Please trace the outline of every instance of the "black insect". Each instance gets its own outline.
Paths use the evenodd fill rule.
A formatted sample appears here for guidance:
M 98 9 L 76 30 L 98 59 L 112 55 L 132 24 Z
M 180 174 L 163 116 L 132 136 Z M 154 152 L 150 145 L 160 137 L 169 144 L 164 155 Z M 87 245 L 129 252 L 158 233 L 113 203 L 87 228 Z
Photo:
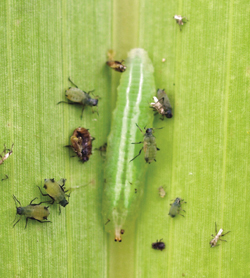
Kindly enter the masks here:
M 165 250 L 165 243 L 161 241 L 164 239 L 160 239 L 160 241 L 157 240 L 155 243 L 152 243 L 152 248 L 157 250 L 161 250 L 161 252 L 164 248 Z

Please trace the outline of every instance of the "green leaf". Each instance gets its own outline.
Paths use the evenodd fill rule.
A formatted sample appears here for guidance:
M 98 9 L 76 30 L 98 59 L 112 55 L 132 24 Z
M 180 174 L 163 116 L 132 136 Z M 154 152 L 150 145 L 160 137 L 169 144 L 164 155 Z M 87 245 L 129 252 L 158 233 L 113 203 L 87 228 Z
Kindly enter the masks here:
M 8 174 L 9 180 L 0 181 L 1 218 L 1 230 L 0 273 L 5 277 L 181 277 L 246 277 L 250 276 L 249 255 L 249 233 L 250 227 L 248 212 L 250 191 L 249 187 L 250 115 L 250 82 L 249 21 L 246 15 L 250 12 L 249 2 L 245 0 L 215 1 L 103 1 L 40 1 L 5 1 L 0 2 L 0 58 L 2 91 L 0 95 L 1 110 L 0 117 L 0 150 L 14 143 L 13 153 L 0 167 L 0 180 Z M 161 121 L 157 115 L 153 126 L 165 128 L 155 132 L 158 147 L 157 162 L 149 165 L 144 197 L 141 205 L 135 233 L 127 236 L 125 231 L 123 243 L 113 243 L 113 235 L 105 234 L 101 212 L 104 161 L 98 151 L 94 152 L 89 161 L 83 164 L 76 158 L 70 158 L 73 153 L 65 148 L 74 129 L 79 126 L 87 127 L 95 139 L 94 148 L 105 144 L 110 129 L 111 113 L 115 105 L 116 94 L 120 73 L 113 72 L 105 65 L 107 49 L 114 49 L 118 60 L 125 59 L 128 51 L 135 47 L 141 47 L 147 50 L 155 69 L 155 81 L 157 88 L 165 88 L 173 108 L 173 118 Z M 36 185 L 42 186 L 44 178 L 67 178 L 66 187 L 74 187 L 91 183 L 72 192 L 68 205 L 59 216 L 57 205 L 50 206 L 50 223 L 41 224 L 30 220 L 26 230 L 23 218 L 13 230 L 12 225 L 15 215 L 15 207 L 12 197 L 13 193 L 25 207 L 35 197 L 42 199 Z M 64 92 L 70 86 L 68 76 L 84 91 L 94 90 L 102 98 L 99 102 L 99 117 L 87 107 L 81 120 L 81 107 L 57 103 L 65 98 Z M 170 199 L 183 197 L 188 202 L 182 206 L 186 211 L 185 218 L 178 216 L 172 219 L 168 215 Z M 210 248 L 209 242 L 214 231 L 215 221 L 218 227 L 230 232 L 218 248 Z M 151 248 L 151 244 L 162 237 L 167 247 L 162 252 Z M 175 14 L 185 16 L 189 21 L 180 29 L 173 18 Z M 167 194 L 163 199 L 158 196 L 158 188 L 163 184 Z

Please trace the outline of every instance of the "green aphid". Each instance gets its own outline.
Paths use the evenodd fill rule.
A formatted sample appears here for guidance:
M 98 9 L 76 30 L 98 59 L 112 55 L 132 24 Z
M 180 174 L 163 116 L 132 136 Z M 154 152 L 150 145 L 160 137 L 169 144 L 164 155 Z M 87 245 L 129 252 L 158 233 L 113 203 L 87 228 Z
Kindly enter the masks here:
M 48 221 L 47 218 L 48 217 L 50 213 L 48 209 L 49 207 L 44 206 L 40 205 L 45 202 L 41 202 L 38 204 L 33 204 L 33 201 L 37 199 L 37 197 L 31 201 L 29 205 L 25 207 L 22 207 L 21 204 L 13 194 L 13 198 L 15 202 L 17 210 L 17 214 L 21 215 L 21 216 L 15 223 L 16 218 L 14 219 L 15 225 L 14 223 L 13 227 L 21 220 L 22 216 L 25 216 L 26 218 L 26 223 L 25 227 L 26 229 L 27 225 L 29 219 L 38 221 L 38 222 L 42 223 L 46 222 L 50 222 L 52 221 Z M 19 207 L 18 208 L 18 203 L 21 206 Z
M 41 187 L 38 187 L 40 191 L 43 196 L 49 196 L 52 200 L 48 203 L 52 204 L 55 202 L 59 204 L 64 207 L 68 204 L 68 201 L 66 199 L 66 197 L 70 197 L 70 195 L 64 194 L 70 190 L 67 190 L 65 191 L 64 185 L 65 186 L 66 179 L 61 179 L 61 180 L 57 182 L 53 179 L 45 179 L 44 182 L 44 187 L 46 191 L 49 194 L 43 194 L 40 188 Z M 60 211 L 60 206 L 59 209 Z
M 187 203 L 183 201 L 185 200 L 177 197 L 174 202 L 175 203 L 170 204 L 171 206 L 169 213 L 169 215 L 173 218 L 178 214 L 179 214 L 184 217 L 184 215 L 182 215 L 179 213 L 180 211 L 181 210 L 185 212 L 186 211 L 182 209 L 181 206 L 182 203 Z
M 82 109 L 81 118 L 85 107 L 86 106 L 91 106 L 91 107 L 99 105 L 98 104 L 98 98 L 100 97 L 96 96 L 95 98 L 91 98 L 90 95 L 91 92 L 93 95 L 94 96 L 93 92 L 94 90 L 87 92 L 80 90 L 77 85 L 72 82 L 70 78 L 68 80 L 76 87 L 69 87 L 65 94 L 69 101 L 70 102 L 62 101 L 61 101 L 56 104 L 64 103 L 72 105 L 82 105 Z M 93 114 L 95 111 L 92 110 Z M 99 113 L 96 110 L 97 114 Z
M 146 133 L 144 134 L 140 127 L 136 124 L 136 125 L 144 136 L 144 141 L 133 143 L 131 144 L 139 144 L 143 143 L 143 146 L 139 152 L 139 154 L 132 159 L 131 158 L 130 162 L 140 155 L 142 150 L 145 152 L 144 158 L 146 162 L 150 164 L 152 161 L 156 161 L 156 153 L 159 149 L 160 150 L 156 145 L 156 140 L 154 136 L 153 137 L 153 132 L 154 128 L 150 128 L 146 129 Z M 163 128 L 158 128 L 161 129 Z

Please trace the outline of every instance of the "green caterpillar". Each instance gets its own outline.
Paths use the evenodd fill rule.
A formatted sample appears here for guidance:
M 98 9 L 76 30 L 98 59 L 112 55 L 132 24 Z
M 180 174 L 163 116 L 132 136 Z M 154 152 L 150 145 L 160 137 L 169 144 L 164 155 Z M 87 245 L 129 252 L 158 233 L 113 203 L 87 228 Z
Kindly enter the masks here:
M 105 181 L 103 197 L 103 216 L 106 230 L 115 234 L 115 241 L 121 241 L 121 234 L 129 232 L 129 228 L 133 223 L 137 214 L 139 202 L 142 195 L 145 181 L 145 174 L 147 166 L 142 156 L 133 161 L 129 162 L 133 157 L 138 154 L 140 146 L 131 144 L 131 143 L 141 141 L 141 134 L 135 123 L 144 126 L 152 126 L 153 117 L 149 109 L 149 103 L 155 91 L 155 87 L 153 73 L 154 69 L 146 51 L 142 49 L 132 49 L 128 54 L 126 62 L 127 70 L 122 74 L 118 91 L 116 108 L 113 113 L 111 129 L 108 139 L 106 158 L 105 175 Z

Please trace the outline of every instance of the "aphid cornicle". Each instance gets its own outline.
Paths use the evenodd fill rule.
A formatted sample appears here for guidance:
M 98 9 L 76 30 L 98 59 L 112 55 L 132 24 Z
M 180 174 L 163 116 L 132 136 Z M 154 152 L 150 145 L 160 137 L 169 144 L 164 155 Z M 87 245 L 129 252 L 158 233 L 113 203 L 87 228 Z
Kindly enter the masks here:
M 156 140 L 154 136 L 153 137 L 153 132 L 154 128 L 150 128 L 146 129 L 146 133 L 144 134 L 140 127 L 136 124 L 136 125 L 144 136 L 144 141 L 133 143 L 131 144 L 142 144 L 143 142 L 143 146 L 139 152 L 139 154 L 132 159 L 131 158 L 130 162 L 132 161 L 141 154 L 141 152 L 143 149 L 145 153 L 144 158 L 146 162 L 150 164 L 152 161 L 156 161 L 156 153 L 159 149 L 160 150 L 156 145 Z M 160 127 L 159 129 L 161 129 Z
M 115 54 L 114 51 L 110 50 L 108 52 L 108 61 L 106 63 L 107 65 L 116 71 L 120 72 L 124 72 L 126 70 L 126 66 L 124 65 L 123 64 L 124 60 L 121 61 L 121 62 L 113 60 Z
M 154 114 L 157 114 L 157 111 L 161 116 L 162 114 L 162 119 L 163 121 L 165 115 L 168 118 L 172 118 L 173 114 L 172 113 L 172 108 L 168 97 L 166 94 L 164 89 L 158 89 L 157 92 L 157 97 L 153 96 L 154 101 L 155 102 L 151 103 L 151 108 L 153 108 L 156 113 Z
M 67 91 L 66 89 L 66 97 L 68 98 L 69 102 L 63 101 L 58 102 L 57 104 L 64 103 L 72 105 L 82 105 L 82 110 L 81 117 L 82 117 L 85 106 L 97 106 L 98 104 L 98 98 L 100 97 L 96 96 L 94 99 L 90 97 L 90 93 L 94 94 L 93 93 L 94 90 L 87 92 L 80 90 L 77 85 L 72 82 L 70 78 L 67 79 L 76 87 L 69 87 Z M 95 111 L 92 110 L 93 114 Z
M 17 210 L 16 214 L 22 215 L 21 216 L 18 220 L 17 220 L 13 226 L 13 227 L 21 220 L 22 216 L 24 216 L 26 217 L 26 223 L 25 227 L 26 229 L 27 225 L 29 219 L 38 221 L 38 222 L 42 223 L 47 222 L 52 222 L 46 219 L 48 217 L 50 213 L 48 209 L 49 207 L 44 206 L 40 205 L 45 202 L 41 202 L 38 204 L 33 204 L 33 201 L 37 199 L 37 197 L 32 200 L 28 206 L 24 207 L 21 206 L 21 204 L 13 194 L 13 198 L 15 202 Z M 17 204 L 17 202 L 20 206 L 19 208 Z
M 174 202 L 175 203 L 170 204 L 171 206 L 169 213 L 169 215 L 173 218 L 178 214 L 184 217 L 184 215 L 180 214 L 179 211 L 181 210 L 185 212 L 186 211 L 182 209 L 181 206 L 182 203 L 187 203 L 183 201 L 185 200 L 177 197 Z
M 43 196 L 47 196 L 51 198 L 51 201 L 47 202 L 51 204 L 52 204 L 55 202 L 64 207 L 68 204 L 68 200 L 67 202 L 66 197 L 70 198 L 70 195 L 67 195 L 66 192 L 70 191 L 68 190 L 65 191 L 64 185 L 65 186 L 66 179 L 62 179 L 56 182 L 54 179 L 45 179 L 44 182 L 44 187 L 46 191 L 49 194 L 44 194 L 41 190 L 39 186 L 38 187 L 40 191 Z M 59 210 L 60 212 L 60 208 L 59 206 Z
M 161 252 L 164 248 L 165 250 L 165 243 L 161 241 L 164 239 L 160 239 L 160 241 L 157 240 L 155 243 L 152 243 L 152 248 L 157 250 L 161 250 Z
M 4 149 L 2 153 L 0 155 L 0 159 L 1 157 L 0 161 L 0 165 L 4 163 L 4 162 L 13 152 L 13 148 L 14 144 L 13 143 L 11 149 L 7 149 L 5 145 L 4 144 Z
M 72 148 L 72 149 L 77 155 L 83 163 L 88 161 L 92 152 L 92 141 L 96 138 L 91 137 L 90 133 L 89 133 L 88 129 L 82 128 L 84 127 L 79 127 L 74 130 L 73 134 L 70 139 L 72 145 L 68 145 L 64 147 L 67 147 Z
M 218 240 L 227 242 L 226 240 L 222 240 L 220 237 L 224 236 L 230 232 L 231 231 L 229 231 L 224 234 L 221 233 L 223 233 L 223 229 L 220 229 L 218 233 L 217 232 L 217 225 L 215 221 L 215 235 L 216 233 L 215 237 L 213 234 L 211 235 L 213 238 L 210 242 L 210 247 L 215 247 L 220 245 L 216 243 L 218 242 Z
M 187 24 L 188 19 L 185 17 L 180 16 L 182 15 L 176 15 L 173 17 L 176 21 L 176 22 L 180 27 L 180 31 L 182 31 L 181 26 L 183 26 L 186 22 Z

